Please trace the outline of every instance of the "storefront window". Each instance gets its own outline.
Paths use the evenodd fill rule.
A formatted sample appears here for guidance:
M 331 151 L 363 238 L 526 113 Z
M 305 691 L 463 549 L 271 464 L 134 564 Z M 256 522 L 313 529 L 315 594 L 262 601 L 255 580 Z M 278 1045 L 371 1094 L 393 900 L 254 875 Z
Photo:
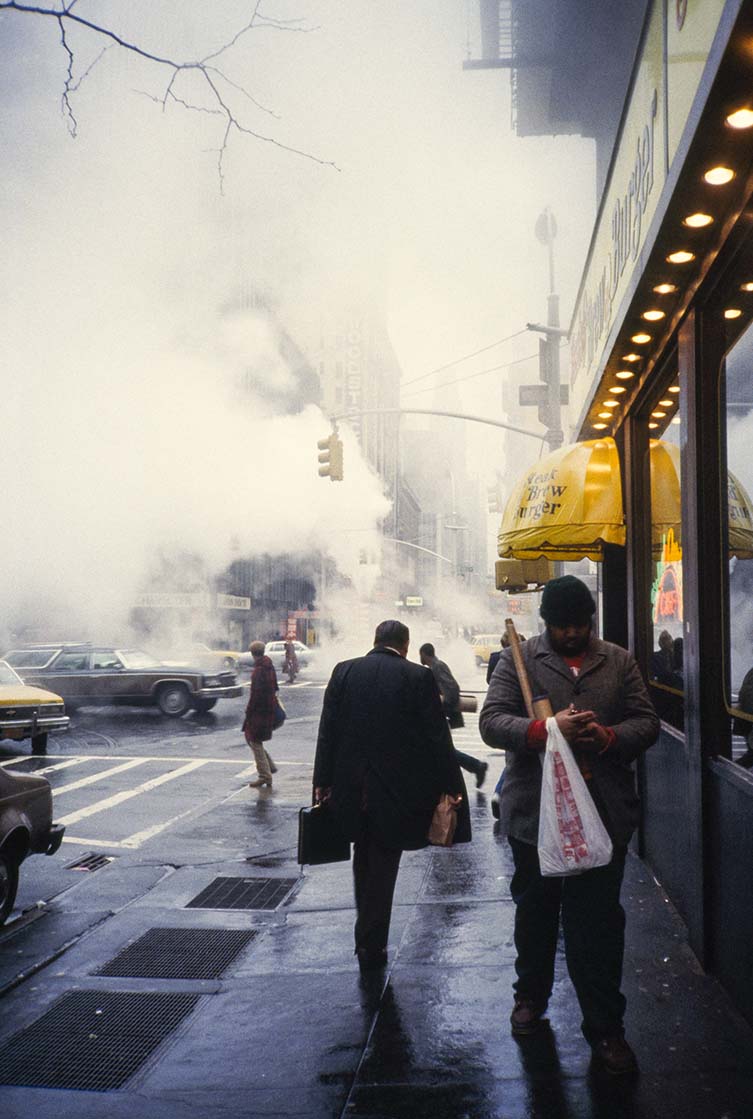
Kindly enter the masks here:
M 675 370 L 653 399 L 645 415 L 648 437 L 650 481 L 651 543 L 651 573 L 649 602 L 650 618 L 647 631 L 651 638 L 648 662 L 650 686 L 657 711 L 664 720 L 681 729 L 683 724 L 683 599 L 680 444 L 682 432 L 679 411 L 680 383 Z
M 729 683 L 728 705 L 732 718 L 732 757 L 746 766 L 753 766 L 753 503 L 750 496 L 753 491 L 753 326 L 745 328 L 727 354 L 723 367 L 723 399 L 725 403 L 726 441 L 726 517 L 728 524 L 725 543 L 728 575 Z

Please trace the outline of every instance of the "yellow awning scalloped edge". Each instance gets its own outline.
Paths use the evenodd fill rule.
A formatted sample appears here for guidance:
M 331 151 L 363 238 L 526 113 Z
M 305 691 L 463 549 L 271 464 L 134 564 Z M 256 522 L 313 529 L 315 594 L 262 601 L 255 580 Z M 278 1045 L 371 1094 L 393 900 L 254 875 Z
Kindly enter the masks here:
M 498 552 L 501 558 L 532 559 L 543 557 L 555 560 L 577 561 L 583 558 L 601 561 L 605 544 L 625 545 L 626 541 L 618 450 L 613 438 L 605 438 L 563 446 L 541 459 L 518 480 L 506 505 L 498 536 Z M 680 450 L 675 444 L 653 439 L 650 443 L 651 469 L 652 545 L 656 549 L 670 528 L 680 538 Z M 743 485 L 731 472 L 728 479 L 729 554 L 741 559 L 753 558 L 753 505 Z

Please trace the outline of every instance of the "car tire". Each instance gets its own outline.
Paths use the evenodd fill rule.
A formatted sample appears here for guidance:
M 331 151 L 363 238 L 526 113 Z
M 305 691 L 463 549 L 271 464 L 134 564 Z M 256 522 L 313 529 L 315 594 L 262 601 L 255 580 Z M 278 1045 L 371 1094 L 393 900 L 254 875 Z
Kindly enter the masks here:
M 159 690 L 157 700 L 161 712 L 168 717 L 179 718 L 186 714 L 191 707 L 191 701 L 189 692 L 185 685 L 178 683 L 163 685 Z
M 19 878 L 19 866 L 5 854 L 0 853 L 0 926 L 5 922 L 12 911 L 17 891 Z
M 200 699 L 194 702 L 193 709 L 199 714 L 203 714 L 208 712 L 216 706 L 218 700 L 216 698 Z
M 32 755 L 45 755 L 47 752 L 48 735 L 46 731 L 32 736 L 31 743 L 31 751 Z

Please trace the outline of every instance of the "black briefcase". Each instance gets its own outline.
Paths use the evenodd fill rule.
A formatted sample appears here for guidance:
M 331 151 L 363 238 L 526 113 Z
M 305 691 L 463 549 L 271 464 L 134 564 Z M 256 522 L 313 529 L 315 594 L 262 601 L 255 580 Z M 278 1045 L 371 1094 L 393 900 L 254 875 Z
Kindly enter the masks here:
M 299 817 L 297 862 L 301 864 L 317 865 L 350 859 L 350 842 L 341 832 L 334 817 L 324 804 L 300 808 Z

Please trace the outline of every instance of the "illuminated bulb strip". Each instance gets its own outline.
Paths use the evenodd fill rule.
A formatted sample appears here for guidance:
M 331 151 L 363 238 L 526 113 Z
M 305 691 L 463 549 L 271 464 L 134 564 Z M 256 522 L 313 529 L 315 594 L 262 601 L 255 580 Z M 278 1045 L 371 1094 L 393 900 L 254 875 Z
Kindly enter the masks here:
M 684 225 L 691 228 L 703 228 L 713 223 L 713 217 L 708 214 L 699 212 L 688 215 L 683 221 Z
M 640 332 L 630 337 L 632 341 L 636 344 L 645 344 L 651 341 L 651 334 Z
M 729 182 L 735 177 L 735 173 L 731 168 L 721 165 L 709 169 L 704 174 L 704 180 L 711 185 L 723 185 Z
M 592 424 L 593 430 L 602 430 L 606 429 L 608 425 L 603 422 L 598 422 Z
M 748 281 L 740 285 L 740 290 L 748 293 L 753 292 L 753 282 Z
M 619 401 L 611 399 L 609 399 L 602 402 L 602 406 L 608 408 L 617 408 L 619 405 Z
M 665 317 L 665 312 L 658 309 L 650 309 L 642 312 L 642 318 L 648 321 L 659 321 Z
M 668 388 L 668 392 L 671 393 L 679 393 L 680 391 L 680 386 L 678 385 L 673 385 Z
M 731 127 L 737 129 L 746 129 L 753 126 L 753 110 L 747 107 L 743 107 L 729 114 L 726 118 L 726 123 Z
M 661 295 L 673 293 L 678 290 L 677 285 L 665 282 L 654 286 L 652 290 L 656 293 Z
M 611 386 L 608 391 L 611 393 L 616 395 L 625 393 L 626 391 L 625 386 Z
M 742 314 L 741 309 L 737 308 L 727 308 L 724 312 L 725 319 L 732 320 L 739 318 Z
M 630 353 L 623 356 L 623 360 L 630 363 L 636 362 L 641 360 L 640 355 L 634 353 Z
M 682 264 L 687 263 L 695 259 L 695 254 L 687 250 L 677 250 L 667 256 L 666 260 L 670 263 L 675 264 Z
M 633 371 L 629 370 L 621 370 L 617 371 L 615 375 L 617 379 L 623 380 L 632 379 L 635 375 Z

